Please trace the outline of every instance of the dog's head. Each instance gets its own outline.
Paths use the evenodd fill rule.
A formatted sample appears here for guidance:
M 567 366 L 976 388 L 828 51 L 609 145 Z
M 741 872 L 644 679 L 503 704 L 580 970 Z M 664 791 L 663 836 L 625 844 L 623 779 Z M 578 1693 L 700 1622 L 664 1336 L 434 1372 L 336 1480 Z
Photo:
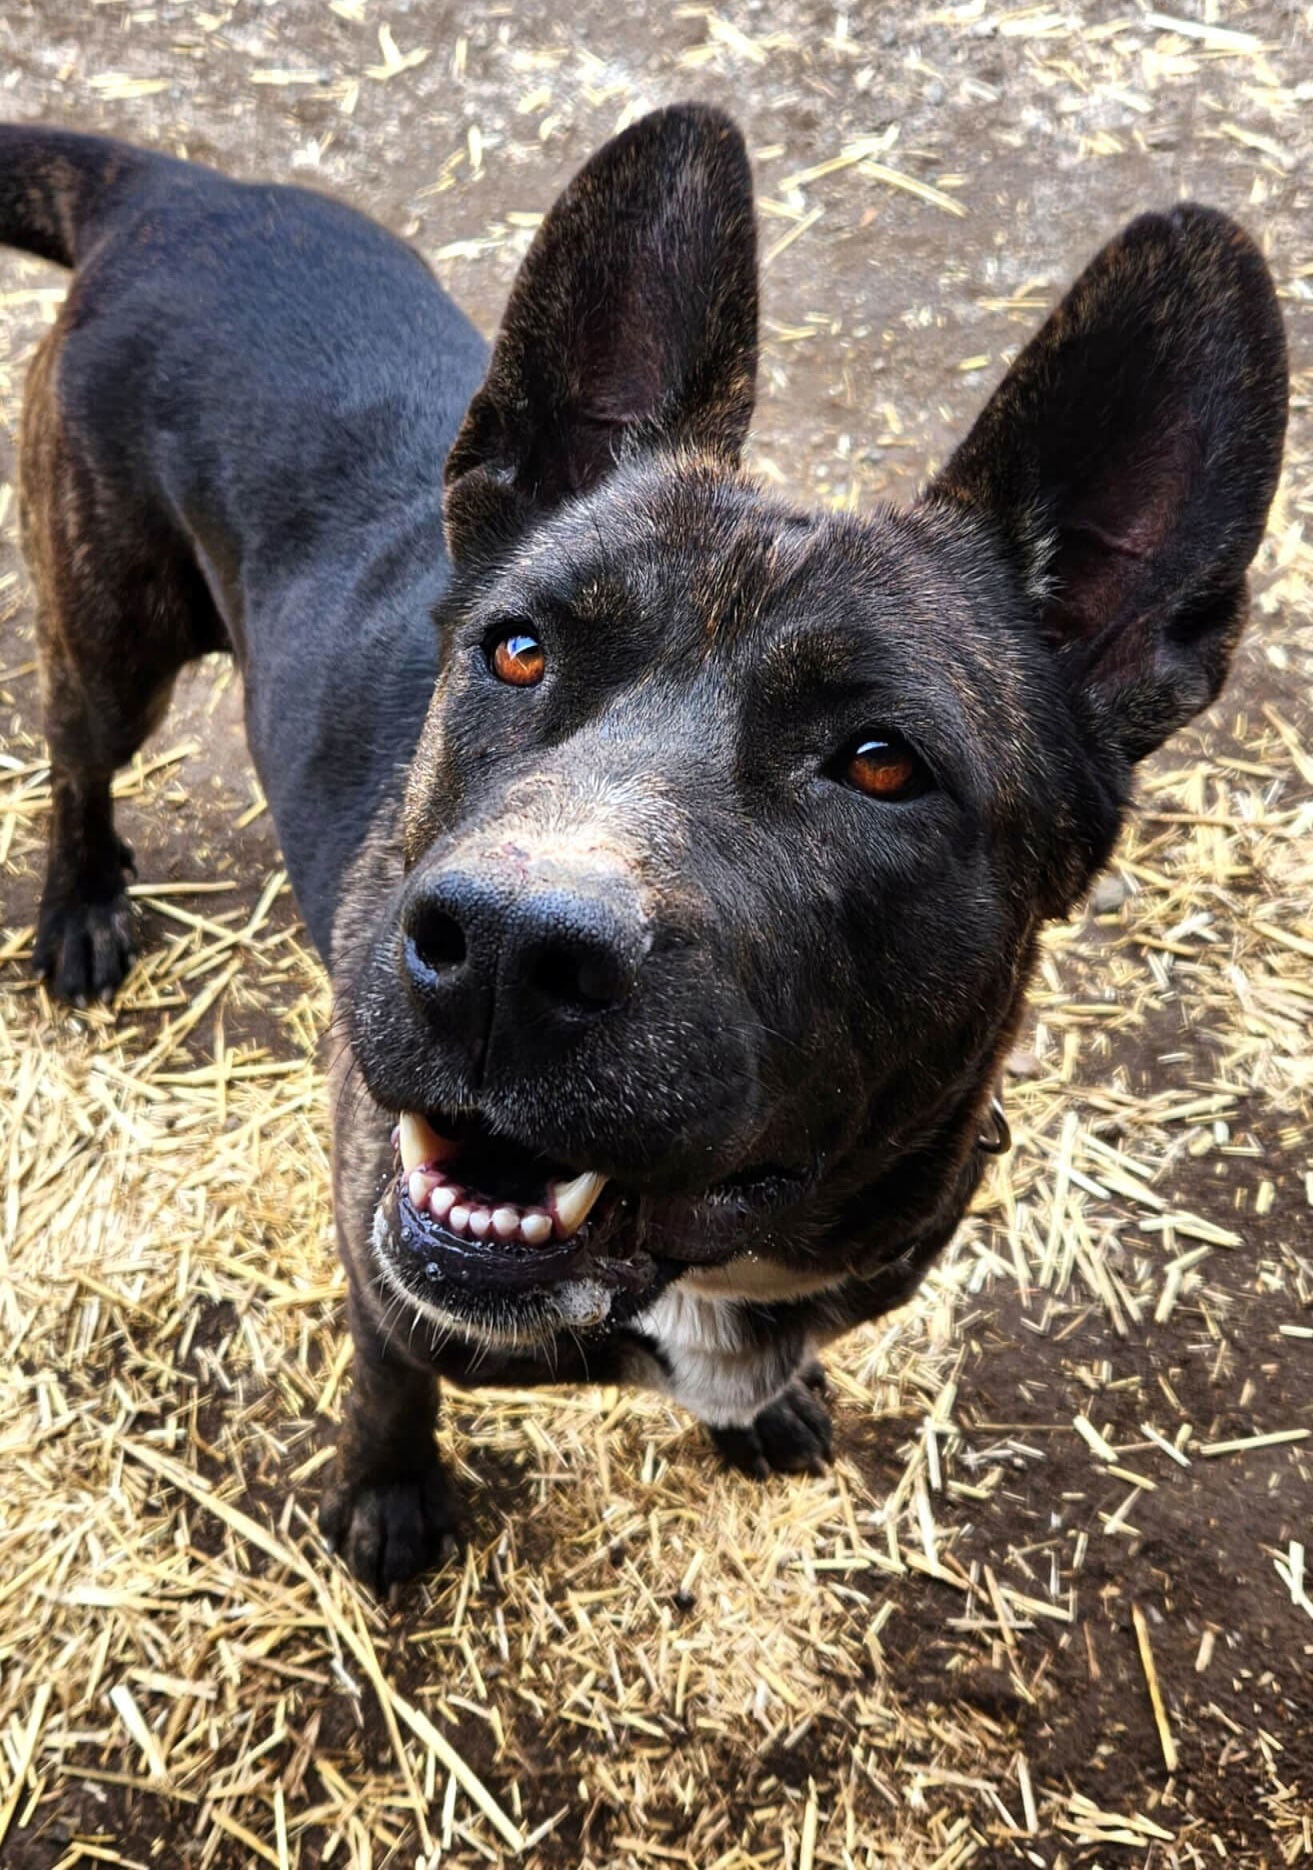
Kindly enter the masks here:
M 634 1311 L 669 1277 L 737 1260 L 748 1291 L 804 1292 L 900 1250 L 961 1190 L 980 1111 L 1014 1022 L 1038 924 L 1071 908 L 1110 853 L 1135 762 L 1211 700 L 1223 681 L 1279 465 L 1286 396 L 1283 336 L 1266 267 L 1246 235 L 1221 215 L 1192 205 L 1138 219 L 1100 253 L 1016 363 L 944 471 L 910 512 L 803 513 L 768 497 L 739 470 L 757 363 L 755 252 L 749 164 L 733 124 L 709 109 L 675 108 L 637 122 L 590 161 L 548 215 L 521 270 L 495 352 L 446 465 L 454 580 L 440 617 L 440 672 L 400 817 L 395 887 L 346 983 L 354 1053 L 374 1099 L 400 1116 L 400 1165 L 379 1209 L 374 1241 L 386 1279 L 425 1310 L 503 1344 L 598 1328 Z

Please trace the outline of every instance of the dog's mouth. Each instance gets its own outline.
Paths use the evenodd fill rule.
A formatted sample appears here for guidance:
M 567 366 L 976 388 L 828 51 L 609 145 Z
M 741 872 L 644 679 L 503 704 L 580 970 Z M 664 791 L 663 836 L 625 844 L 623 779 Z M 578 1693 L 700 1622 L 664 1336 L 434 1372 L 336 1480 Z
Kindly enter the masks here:
M 433 1221 L 448 1239 L 486 1244 L 515 1254 L 573 1240 L 586 1228 L 608 1185 L 605 1177 L 593 1171 L 573 1174 L 532 1151 L 457 1124 L 444 1124 L 445 1134 L 416 1113 L 405 1113 L 395 1135 L 409 1203 L 418 1218 Z
M 478 1115 L 406 1112 L 393 1133 L 398 1166 L 380 1204 L 374 1242 L 387 1281 L 431 1318 L 477 1327 L 476 1335 L 505 1344 L 539 1342 L 565 1327 L 577 1333 L 634 1311 L 689 1265 L 720 1265 L 735 1252 L 742 1224 L 797 1197 L 807 1178 L 800 1172 L 773 1167 L 731 1175 L 696 1195 L 654 1201 L 594 1170 L 579 1170 L 496 1134 Z
M 441 1119 L 441 1129 L 418 1113 L 404 1113 L 394 1136 L 401 1167 L 395 1190 L 400 1243 L 407 1253 L 427 1253 L 438 1272 L 460 1283 L 512 1292 L 552 1285 L 605 1254 L 607 1240 L 615 1241 L 624 1200 L 620 1190 L 595 1170 L 576 1173 L 533 1150 L 493 1135 L 476 1117 Z

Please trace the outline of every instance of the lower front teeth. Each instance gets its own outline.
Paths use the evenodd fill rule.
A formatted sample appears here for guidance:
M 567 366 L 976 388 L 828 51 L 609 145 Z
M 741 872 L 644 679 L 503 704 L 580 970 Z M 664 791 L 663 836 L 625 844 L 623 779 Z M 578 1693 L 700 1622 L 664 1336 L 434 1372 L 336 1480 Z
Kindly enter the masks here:
M 572 1184 L 557 1184 L 550 1192 L 555 1213 L 542 1208 L 521 1209 L 511 1206 L 478 1203 L 466 1190 L 447 1180 L 441 1168 L 427 1166 L 411 1168 L 405 1175 L 406 1192 L 417 1211 L 429 1214 L 449 1232 L 474 1240 L 542 1246 L 553 1238 L 579 1227 L 600 1191 L 602 1178 L 580 1177 Z M 563 1192 L 567 1199 L 558 1201 Z
M 422 1209 L 429 1205 L 432 1195 L 439 1186 L 441 1178 L 438 1174 L 418 1167 L 410 1172 L 407 1183 L 409 1195 L 413 1205 L 418 1209 Z

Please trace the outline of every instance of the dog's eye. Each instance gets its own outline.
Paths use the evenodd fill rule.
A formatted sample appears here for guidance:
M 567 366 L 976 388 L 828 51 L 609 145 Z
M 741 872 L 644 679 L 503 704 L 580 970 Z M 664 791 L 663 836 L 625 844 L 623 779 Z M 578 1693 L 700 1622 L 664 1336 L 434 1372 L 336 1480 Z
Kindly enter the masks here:
M 916 752 L 897 735 L 862 738 L 843 760 L 841 775 L 845 783 L 870 797 L 897 802 L 912 798 L 927 790 L 931 782 L 928 770 Z
M 492 647 L 489 660 L 492 671 L 502 682 L 515 686 L 526 687 L 538 684 L 544 676 L 546 665 L 545 650 L 535 635 L 525 629 L 516 629 L 498 637 Z

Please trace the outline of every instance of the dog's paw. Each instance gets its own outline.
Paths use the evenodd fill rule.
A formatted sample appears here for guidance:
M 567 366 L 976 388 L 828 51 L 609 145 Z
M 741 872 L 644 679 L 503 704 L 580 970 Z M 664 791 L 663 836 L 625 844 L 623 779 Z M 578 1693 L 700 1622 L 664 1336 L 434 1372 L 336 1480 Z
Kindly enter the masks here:
M 55 998 L 77 1005 L 111 998 L 129 972 L 134 953 L 132 906 L 122 889 L 103 901 L 85 900 L 74 894 L 46 894 L 41 901 L 33 957 L 34 967 Z
M 727 1464 L 755 1478 L 764 1479 L 774 1472 L 822 1474 L 832 1459 L 833 1437 L 826 1380 L 819 1363 L 808 1364 L 794 1377 L 784 1391 L 745 1426 L 711 1428 L 712 1441 Z
M 413 1475 L 334 1475 L 322 1500 L 319 1518 L 321 1531 L 330 1549 L 341 1555 L 356 1577 L 382 1598 L 394 1587 L 456 1555 L 460 1548 L 458 1514 L 445 1474 L 437 1458 Z

